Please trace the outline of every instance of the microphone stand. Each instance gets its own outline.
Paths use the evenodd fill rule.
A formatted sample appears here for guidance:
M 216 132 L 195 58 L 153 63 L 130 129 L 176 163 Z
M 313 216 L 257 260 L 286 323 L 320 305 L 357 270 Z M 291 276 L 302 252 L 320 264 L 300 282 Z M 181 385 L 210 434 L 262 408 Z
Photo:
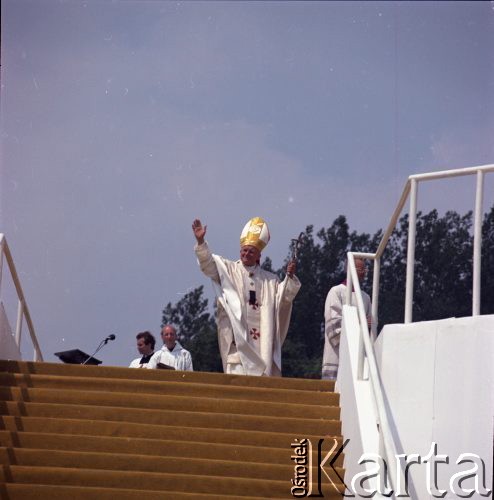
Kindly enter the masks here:
M 87 358 L 82 364 L 82 365 L 86 365 L 86 364 L 89 360 L 93 358 L 93 356 L 97 354 L 108 342 L 109 340 L 113 340 L 115 339 L 115 335 L 112 335 L 101 341 L 94 353 Z

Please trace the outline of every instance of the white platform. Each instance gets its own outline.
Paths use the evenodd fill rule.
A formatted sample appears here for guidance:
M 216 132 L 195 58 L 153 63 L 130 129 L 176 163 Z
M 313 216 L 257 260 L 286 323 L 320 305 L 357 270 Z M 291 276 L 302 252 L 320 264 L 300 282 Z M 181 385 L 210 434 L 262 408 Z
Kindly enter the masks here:
M 494 393 L 494 316 L 482 316 L 398 325 L 389 325 L 384 328 L 375 345 L 377 361 L 380 370 L 393 431 L 399 452 L 428 456 L 432 443 L 437 443 L 438 454 L 449 456 L 449 464 L 437 464 L 437 488 L 448 491 L 443 498 L 460 498 L 451 492 L 450 479 L 456 472 L 472 469 L 472 463 L 456 464 L 459 457 L 465 453 L 476 454 L 485 464 L 486 487 L 492 489 L 493 462 Z M 419 500 L 433 498 L 427 487 L 427 464 L 417 464 L 410 467 L 410 475 L 416 495 Z M 473 478 L 462 485 L 463 489 L 475 487 Z M 492 498 L 492 493 L 487 497 L 475 493 L 470 498 Z M 478 477 L 482 476 L 483 472 L 479 470 Z

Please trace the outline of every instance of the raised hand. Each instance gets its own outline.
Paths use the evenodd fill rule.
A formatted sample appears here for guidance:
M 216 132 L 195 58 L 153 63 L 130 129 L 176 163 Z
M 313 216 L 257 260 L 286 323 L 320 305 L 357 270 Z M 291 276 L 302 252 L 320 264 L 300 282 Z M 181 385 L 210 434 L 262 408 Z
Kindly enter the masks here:
M 290 276 L 288 277 L 293 277 L 296 271 L 296 262 L 293 260 L 289 262 L 289 263 L 287 266 L 287 274 Z
M 208 225 L 202 226 L 202 225 L 201 221 L 199 219 L 195 219 L 192 224 L 192 228 L 193 232 L 198 244 L 200 245 L 200 244 L 204 243 L 204 238 L 206 234 L 207 226 Z

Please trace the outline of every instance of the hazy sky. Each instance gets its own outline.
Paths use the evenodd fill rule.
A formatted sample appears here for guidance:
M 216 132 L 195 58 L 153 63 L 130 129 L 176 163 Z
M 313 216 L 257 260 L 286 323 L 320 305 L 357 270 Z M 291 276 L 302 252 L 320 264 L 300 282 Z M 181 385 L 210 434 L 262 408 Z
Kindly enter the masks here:
M 268 221 L 273 239 L 264 253 L 281 266 L 291 240 L 309 224 L 327 228 L 340 213 L 346 215 L 353 230 L 373 232 L 387 224 L 409 174 L 494 163 L 494 2 L 194 2 L 74 0 L 2 0 L 1 35 L 1 227 L 12 250 L 45 359 L 53 362 L 53 352 L 78 347 L 89 353 L 111 332 L 118 338 L 100 353 L 105 364 L 126 365 L 135 357 L 135 333 L 148 329 L 158 336 L 163 306 L 203 283 L 210 297 L 212 287 L 196 266 L 191 221 L 198 216 L 208 225 L 208 241 L 215 252 L 236 259 L 240 230 L 250 217 L 260 215 Z M 439 186 L 436 182 L 419 191 L 419 208 L 464 211 L 473 208 L 474 178 Z M 494 180 L 487 175 L 485 209 L 494 204 Z

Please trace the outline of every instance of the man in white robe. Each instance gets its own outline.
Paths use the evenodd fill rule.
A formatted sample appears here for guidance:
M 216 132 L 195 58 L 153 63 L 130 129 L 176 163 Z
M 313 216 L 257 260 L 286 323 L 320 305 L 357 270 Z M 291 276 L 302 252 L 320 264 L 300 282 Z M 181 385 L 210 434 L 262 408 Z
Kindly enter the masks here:
M 336 380 L 339 366 L 339 349 L 341 332 L 342 314 L 343 305 L 345 304 L 347 287 L 346 281 L 330 289 L 325 302 L 325 340 L 323 356 L 322 375 L 321 379 Z M 369 328 L 371 328 L 371 300 L 367 293 L 362 290 L 362 297 Z M 355 265 L 360 284 L 366 276 L 366 269 L 364 261 L 360 259 L 355 259 Z M 355 291 L 352 291 L 351 300 L 351 305 L 357 306 Z
M 138 352 L 142 355 L 132 361 L 129 367 L 132 368 L 145 368 L 154 353 L 155 341 L 155 337 L 148 331 L 144 331 L 146 332 L 141 332 L 136 335 L 137 345 Z
M 190 352 L 183 348 L 177 339 L 176 329 L 171 325 L 165 325 L 162 330 L 161 335 L 164 344 L 162 348 L 153 355 L 146 367 L 146 368 L 151 369 L 159 368 L 159 364 L 165 365 L 176 370 L 187 371 L 193 371 L 192 358 Z
M 281 284 L 276 275 L 261 268 L 260 263 L 261 252 L 269 240 L 269 232 L 264 219 L 257 217 L 247 223 L 241 235 L 240 260 L 232 261 L 211 253 L 205 240 L 206 228 L 197 218 L 193 223 L 192 228 L 197 242 L 195 250 L 201 269 L 205 275 L 212 279 L 217 297 L 218 309 L 217 325 L 219 347 L 225 373 L 247 375 L 281 376 L 281 349 L 288 330 L 293 300 L 301 285 L 295 274 L 295 262 L 290 262 L 287 267 L 287 275 Z

